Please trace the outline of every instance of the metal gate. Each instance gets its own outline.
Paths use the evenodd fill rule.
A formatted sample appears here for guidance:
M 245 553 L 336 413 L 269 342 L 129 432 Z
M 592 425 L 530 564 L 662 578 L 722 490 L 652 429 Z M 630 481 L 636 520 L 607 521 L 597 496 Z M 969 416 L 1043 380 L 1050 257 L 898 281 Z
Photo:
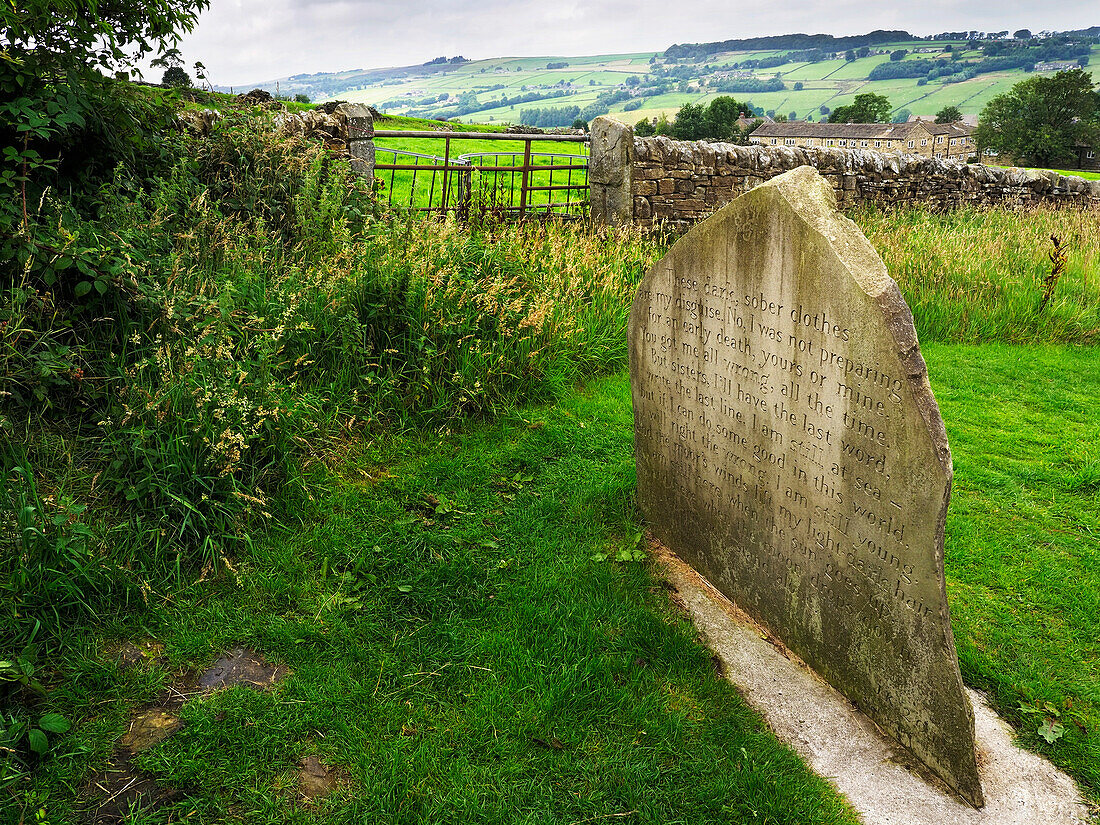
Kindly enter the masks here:
M 382 183 L 384 202 L 415 211 L 444 215 L 452 213 L 464 219 L 475 213 L 517 218 L 554 216 L 572 218 L 585 214 L 588 206 L 588 137 L 581 135 L 537 135 L 496 133 L 375 130 L 374 139 L 398 138 L 420 142 L 424 140 L 442 141 L 443 156 L 408 149 L 375 145 L 375 178 Z M 453 153 L 452 145 L 474 142 L 507 141 L 524 143 L 522 152 L 506 146 L 496 150 Z M 581 154 L 546 150 L 557 146 L 567 149 L 579 148 Z

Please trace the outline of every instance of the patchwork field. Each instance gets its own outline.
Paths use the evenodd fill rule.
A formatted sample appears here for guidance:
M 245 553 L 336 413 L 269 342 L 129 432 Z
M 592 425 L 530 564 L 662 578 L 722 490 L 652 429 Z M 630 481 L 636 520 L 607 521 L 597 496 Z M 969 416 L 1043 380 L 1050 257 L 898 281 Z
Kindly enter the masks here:
M 1023 68 L 979 74 L 966 80 L 960 75 L 919 83 L 917 78 L 870 80 L 869 75 L 878 65 L 890 62 L 890 51 L 903 48 L 910 51 L 901 62 L 925 61 L 931 67 L 945 53 L 913 53 L 918 48 L 962 47 L 960 43 L 918 41 L 879 46 L 870 55 L 852 60 L 797 61 L 750 70 L 752 79 L 763 81 L 778 78 L 786 87 L 780 91 L 744 92 L 720 90 L 733 65 L 747 61 L 766 61 L 784 53 L 775 51 L 727 52 L 708 56 L 705 62 L 670 61 L 657 52 L 566 57 L 502 57 L 443 65 L 351 72 L 324 76 L 324 90 L 318 91 L 318 75 L 280 79 L 281 88 L 292 93 L 299 86 L 317 100 L 340 99 L 366 103 L 392 114 L 430 115 L 468 123 L 503 124 L 524 122 L 531 109 L 577 107 L 583 119 L 590 119 L 598 105 L 600 114 L 613 113 L 632 122 L 643 118 L 672 117 L 684 103 L 706 103 L 718 94 L 730 94 L 767 112 L 802 119 L 822 119 L 826 111 L 850 103 L 859 92 L 874 92 L 888 97 L 896 115 L 932 116 L 946 105 L 956 105 L 964 114 L 977 115 L 988 101 L 1028 75 Z M 980 51 L 957 51 L 962 62 L 981 60 Z M 1100 46 L 1092 47 L 1091 63 L 1100 55 Z M 516 97 L 534 98 L 517 103 Z

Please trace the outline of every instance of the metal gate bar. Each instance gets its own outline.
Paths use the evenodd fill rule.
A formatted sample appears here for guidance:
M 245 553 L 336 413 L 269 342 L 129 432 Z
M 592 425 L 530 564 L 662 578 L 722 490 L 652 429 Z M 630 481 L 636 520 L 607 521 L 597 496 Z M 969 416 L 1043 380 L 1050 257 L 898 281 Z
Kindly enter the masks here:
M 389 172 L 388 203 L 395 204 L 395 189 L 409 182 L 408 209 L 419 212 L 456 213 L 461 219 L 468 216 L 474 192 L 474 172 L 478 175 L 487 192 L 489 208 L 501 213 L 516 214 L 521 218 L 533 212 L 571 216 L 574 209 L 587 203 L 588 154 L 578 155 L 534 151 L 534 143 L 579 143 L 587 150 L 587 135 L 522 135 L 472 132 L 446 133 L 418 131 L 376 130 L 375 138 L 431 138 L 444 140 L 443 157 L 390 147 L 376 147 L 376 153 L 389 153 L 393 163 L 376 162 L 374 167 L 377 172 Z M 519 152 L 478 152 L 456 156 L 452 155 L 451 142 L 463 140 L 524 142 L 521 162 Z M 430 177 L 426 205 L 418 204 L 417 178 Z M 566 172 L 566 184 L 555 183 L 555 172 Z M 545 204 L 536 202 L 535 193 L 545 193 Z M 516 206 L 516 180 L 519 176 L 519 202 Z M 437 176 L 441 176 L 438 201 L 436 202 Z M 555 200 L 555 193 L 566 193 L 564 200 Z M 501 175 L 507 175 L 507 187 L 501 186 Z M 508 157 L 513 159 L 511 165 L 501 160 Z M 574 173 L 578 173 L 580 182 L 574 182 Z M 584 197 L 571 198 L 573 191 Z M 412 162 L 397 162 L 409 157 Z M 398 172 L 413 174 L 399 177 Z

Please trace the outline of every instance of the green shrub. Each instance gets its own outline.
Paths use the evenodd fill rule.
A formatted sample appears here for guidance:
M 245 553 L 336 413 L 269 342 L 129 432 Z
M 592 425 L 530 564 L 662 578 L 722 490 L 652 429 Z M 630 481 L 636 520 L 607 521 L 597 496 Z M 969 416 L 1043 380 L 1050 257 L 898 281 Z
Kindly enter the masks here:
M 379 218 L 369 187 L 318 144 L 278 137 L 262 119 L 227 117 L 203 140 L 179 134 L 164 140 L 164 173 L 142 180 L 121 164 L 94 196 L 94 213 L 47 192 L 21 262 L 0 303 L 0 391 L 6 399 L 0 425 L 12 438 L 0 452 L 6 487 L 0 498 L 0 518 L 37 538 L 32 554 L 25 538 L 2 550 L 19 563 L 0 570 L 0 651 L 41 622 L 56 633 L 71 616 L 145 596 L 160 581 L 223 565 L 246 548 L 249 535 L 295 501 L 303 467 L 346 439 L 349 428 L 444 424 L 464 415 L 492 415 L 520 399 L 547 398 L 575 378 L 625 365 L 625 326 L 632 290 L 656 248 L 633 232 L 597 236 L 583 226 L 499 225 L 484 217 L 472 228 L 392 214 Z

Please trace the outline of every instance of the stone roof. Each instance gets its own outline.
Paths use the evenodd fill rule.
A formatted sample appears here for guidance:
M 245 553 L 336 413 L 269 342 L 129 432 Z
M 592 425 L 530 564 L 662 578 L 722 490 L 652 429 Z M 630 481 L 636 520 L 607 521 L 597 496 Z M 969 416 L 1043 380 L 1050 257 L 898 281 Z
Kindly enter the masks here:
M 937 124 L 933 122 L 922 122 L 922 124 L 932 135 L 944 135 L 952 137 L 962 137 L 967 136 L 973 133 L 975 127 L 969 125 L 963 122 L 958 122 L 946 124 Z
M 937 124 L 931 121 L 914 121 L 896 124 L 868 123 L 853 123 L 841 124 L 793 121 L 782 123 L 771 123 L 760 126 L 751 134 L 758 137 L 790 138 L 893 139 L 909 139 L 914 131 L 922 129 L 932 135 L 943 135 L 953 137 L 969 136 L 975 129 L 963 123 Z
M 933 118 L 929 118 L 926 116 L 910 116 L 908 123 L 922 123 L 931 134 L 946 134 L 953 130 L 948 129 L 946 130 L 942 127 L 949 126 L 960 127 L 967 131 L 957 131 L 958 135 L 970 134 L 977 125 L 978 115 L 964 115 L 962 120 L 954 122 L 950 124 L 936 124 Z
M 771 123 L 760 126 L 753 132 L 753 136 L 761 137 L 792 138 L 798 137 L 847 138 L 905 139 L 916 124 L 849 123 L 840 124 L 792 121 L 783 123 Z

